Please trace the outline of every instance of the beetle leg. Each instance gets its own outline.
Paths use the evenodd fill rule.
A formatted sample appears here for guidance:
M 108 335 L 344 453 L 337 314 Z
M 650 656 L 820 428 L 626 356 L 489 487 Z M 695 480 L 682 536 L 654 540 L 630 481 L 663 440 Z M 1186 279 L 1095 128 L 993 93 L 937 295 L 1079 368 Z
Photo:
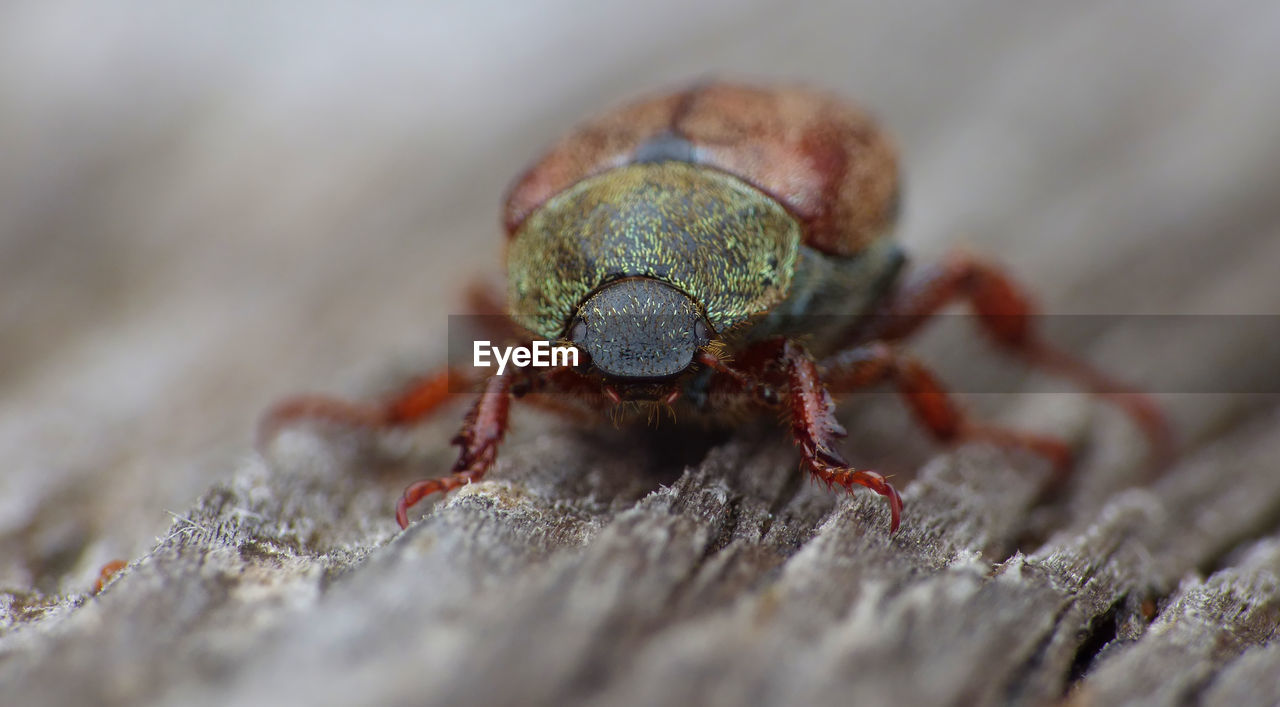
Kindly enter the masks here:
M 875 471 L 853 469 L 835 447 L 836 441 L 847 433 L 835 418 L 835 406 L 812 358 L 799 343 L 788 340 L 782 346 L 781 355 L 786 371 L 788 396 L 787 403 L 794 438 L 802 451 L 802 463 L 815 477 L 829 485 L 839 485 L 850 491 L 855 484 L 866 487 L 885 497 L 889 502 L 891 514 L 891 533 L 896 532 L 900 521 L 902 505 L 901 497 L 893 486 L 881 475 Z
M 450 399 L 450 373 L 446 369 L 412 382 L 402 391 L 382 402 L 368 403 L 355 402 L 319 395 L 302 395 L 282 400 L 270 408 L 259 423 L 255 442 L 259 450 L 266 450 L 282 428 L 300 421 L 318 421 L 349 428 L 367 428 L 372 429 L 408 425 L 422 420 L 435 412 Z
M 461 430 L 452 442 L 460 448 L 459 456 L 449 477 L 422 480 L 411 484 L 404 492 L 396 507 L 396 520 L 402 529 L 408 526 L 407 510 L 427 496 L 437 493 L 444 493 L 482 478 L 495 461 L 498 446 L 504 436 L 508 426 L 508 416 L 511 399 L 511 389 L 515 376 L 495 376 L 486 381 L 484 390 L 479 396 L 466 416 Z
M 317 421 L 344 427 L 374 429 L 414 424 L 423 420 L 440 409 L 450 398 L 450 391 L 468 388 L 478 382 L 477 378 L 465 376 L 472 370 L 460 366 L 451 382 L 449 370 L 440 370 L 411 381 L 404 389 L 381 401 L 370 403 L 353 402 L 322 395 L 306 394 L 284 399 L 272 406 L 260 421 L 255 437 L 257 449 L 266 450 L 282 428 L 298 422 Z M 486 335 L 495 340 L 507 340 L 521 337 L 518 326 L 506 315 L 501 290 L 492 283 L 476 280 L 469 285 L 465 294 L 467 310 L 473 325 L 485 331 Z
M 925 366 L 911 356 L 899 352 L 885 342 L 873 342 L 835 354 L 817 366 L 822 379 L 839 390 L 850 390 L 888 381 L 893 383 L 915 416 L 935 438 L 944 443 L 982 440 L 1005 446 L 1021 446 L 1050 459 L 1059 475 L 1065 474 L 1071 467 L 1072 452 L 1065 442 L 1056 438 L 974 422 L 964 415 L 945 388 Z
M 982 330 L 1000 347 L 1034 365 L 1073 381 L 1091 393 L 1120 408 L 1133 419 L 1147 438 L 1152 451 L 1153 466 L 1160 468 L 1173 456 L 1174 440 L 1166 418 L 1151 398 L 1110 377 L 1088 364 L 1044 342 L 1034 329 L 1035 308 L 1029 296 L 1015 281 L 998 267 L 958 251 L 941 264 L 922 271 L 901 287 L 877 318 L 874 327 L 865 340 L 899 341 L 917 332 L 931 316 L 956 299 L 966 299 L 976 314 Z

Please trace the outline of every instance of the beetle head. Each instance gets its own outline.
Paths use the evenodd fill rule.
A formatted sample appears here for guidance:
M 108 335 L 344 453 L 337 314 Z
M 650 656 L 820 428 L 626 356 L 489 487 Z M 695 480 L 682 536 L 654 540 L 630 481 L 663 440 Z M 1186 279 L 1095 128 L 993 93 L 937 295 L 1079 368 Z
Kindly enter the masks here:
M 588 355 L 594 368 L 606 377 L 619 382 L 637 384 L 677 376 L 689 368 L 698 350 L 710 341 L 710 328 L 698 307 L 688 295 L 655 279 L 647 277 L 630 277 L 612 282 L 597 291 L 583 303 L 568 330 L 568 338 Z

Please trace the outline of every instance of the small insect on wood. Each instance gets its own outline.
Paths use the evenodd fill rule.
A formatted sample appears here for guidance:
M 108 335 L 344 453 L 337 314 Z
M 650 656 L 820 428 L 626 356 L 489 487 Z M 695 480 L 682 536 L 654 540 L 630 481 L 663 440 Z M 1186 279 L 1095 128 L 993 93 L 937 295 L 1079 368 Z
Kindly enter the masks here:
M 919 421 L 942 443 L 978 440 L 1033 449 L 1064 471 L 1071 467 L 1071 449 L 1059 439 L 980 423 L 964 415 L 928 368 L 897 348 L 943 307 L 959 299 L 968 303 L 980 328 L 999 348 L 1034 365 L 1062 375 L 1127 412 L 1150 440 L 1157 458 L 1172 447 L 1164 417 L 1148 398 L 1044 342 L 1034 329 L 1034 308 L 1025 291 L 997 266 L 961 253 L 905 276 L 903 252 L 890 236 L 899 207 L 899 176 L 894 145 L 866 114 L 838 98 L 808 89 L 757 87 L 716 83 L 640 100 L 604 114 L 567 135 L 515 182 L 504 204 L 508 288 L 505 307 L 475 296 L 477 314 L 504 313 L 490 338 L 526 343 L 541 339 L 571 344 L 583 354 L 577 366 L 516 366 L 478 382 L 481 390 L 454 442 L 461 450 L 450 475 L 412 483 L 399 501 L 395 518 L 406 528 L 409 508 L 424 498 L 480 479 L 493 466 L 514 397 L 561 410 L 571 407 L 598 417 L 644 418 L 649 407 L 672 407 L 684 415 L 726 418 L 768 409 L 784 413 L 806 471 L 830 486 L 869 488 L 887 499 L 895 532 L 903 509 L 899 493 L 881 474 L 852 466 L 836 444 L 844 436 L 829 389 L 850 390 L 881 383 L 894 385 Z M 442 370 L 381 403 L 359 404 L 313 395 L 284 400 L 266 414 L 258 441 L 264 448 L 284 425 L 320 421 L 375 430 L 409 425 L 424 419 L 449 399 L 449 375 Z

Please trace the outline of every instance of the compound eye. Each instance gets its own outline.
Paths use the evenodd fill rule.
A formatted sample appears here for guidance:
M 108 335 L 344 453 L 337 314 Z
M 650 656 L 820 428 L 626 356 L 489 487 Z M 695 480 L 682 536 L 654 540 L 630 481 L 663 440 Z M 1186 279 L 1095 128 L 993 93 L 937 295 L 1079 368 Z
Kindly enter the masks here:
M 694 323 L 693 330 L 694 337 L 698 346 L 704 346 L 712 340 L 710 329 L 705 320 L 700 318 Z
M 585 344 L 588 334 L 588 327 L 584 318 L 578 317 L 570 327 L 568 334 L 568 338 L 577 348 L 580 354 L 579 361 L 578 370 L 584 371 L 590 368 L 592 364 L 591 354 Z

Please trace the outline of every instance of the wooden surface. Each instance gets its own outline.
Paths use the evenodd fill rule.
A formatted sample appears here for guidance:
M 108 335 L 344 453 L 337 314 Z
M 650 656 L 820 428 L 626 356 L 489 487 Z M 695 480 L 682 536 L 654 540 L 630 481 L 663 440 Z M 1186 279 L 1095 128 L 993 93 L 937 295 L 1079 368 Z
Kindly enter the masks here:
M 1045 704 L 1276 704 L 1280 699 L 1280 361 L 1273 319 L 1280 299 L 1280 12 L 1269 3 L 915 3 L 898 9 L 859 3 L 795 9 L 783 3 L 593 9 L 549 1 L 517 11 L 406 6 L 322 12 L 285 5 L 166 10 L 128 1 L 108 17 L 70 1 L 8 4 L 0 16 L 0 515 L 0 693 L 3 704 Z M 848 456 L 893 474 L 907 502 L 901 532 L 889 538 L 885 505 L 869 492 L 845 496 L 805 482 L 781 430 L 768 418 L 731 432 L 586 430 L 522 409 L 491 477 L 421 511 L 422 520 L 400 534 L 390 512 L 405 483 L 448 467 L 459 408 L 413 432 L 370 440 L 326 430 L 288 431 L 264 459 L 250 451 L 251 427 L 270 401 L 305 389 L 369 398 L 439 359 L 462 281 L 499 263 L 498 205 L 505 182 L 570 122 L 619 98 L 709 75 L 800 79 L 857 97 L 894 130 L 905 155 L 904 244 L 924 261 L 955 243 L 996 255 L 1036 288 L 1049 312 L 1090 314 L 1071 345 L 1109 370 L 1151 383 L 1176 424 L 1185 454 L 1155 482 L 1143 479 L 1141 440 L 1118 413 L 1034 376 L 965 402 L 988 418 L 1061 434 L 1077 444 L 1083 461 L 1069 486 L 1050 493 L 1040 461 L 975 445 L 948 453 L 933 446 L 888 394 L 847 399 Z M 976 337 L 947 326 L 915 347 L 951 381 L 1001 365 Z M 100 595 L 89 595 L 100 565 L 118 557 L 131 563 Z M 1171 328 L 1134 315 L 1195 314 Z

